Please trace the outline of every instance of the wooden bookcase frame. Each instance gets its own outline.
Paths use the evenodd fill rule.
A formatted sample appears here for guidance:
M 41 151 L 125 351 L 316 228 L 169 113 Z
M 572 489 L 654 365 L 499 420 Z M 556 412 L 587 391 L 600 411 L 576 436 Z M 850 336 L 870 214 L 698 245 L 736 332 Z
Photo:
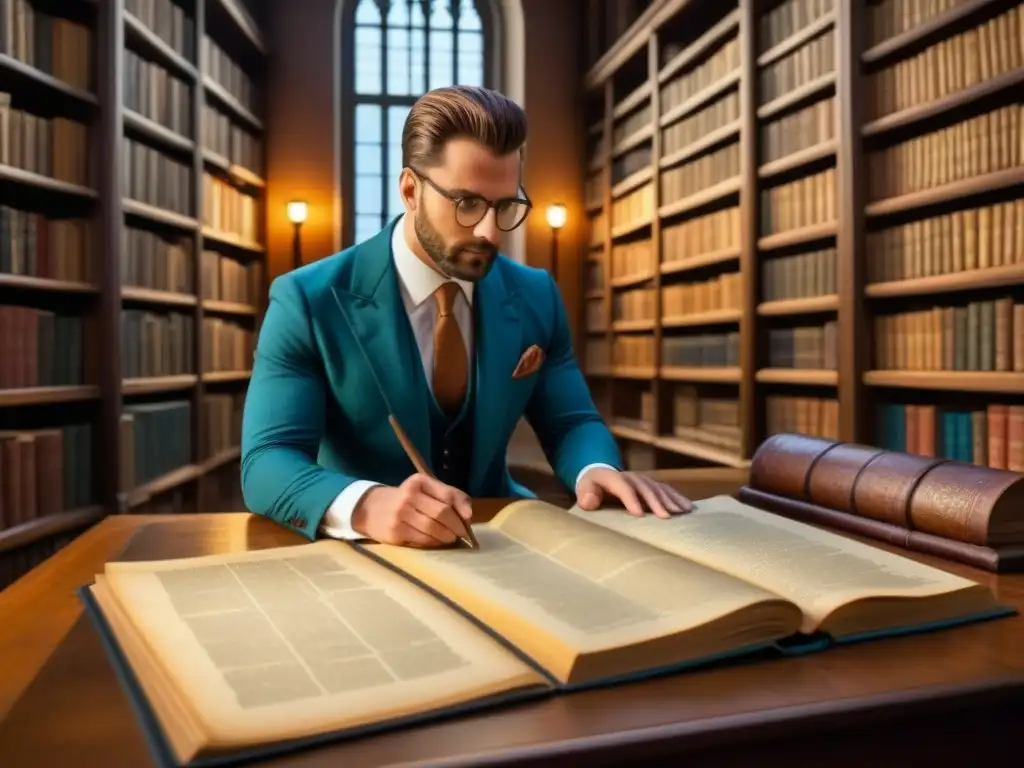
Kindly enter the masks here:
M 214 42 L 230 37 L 235 48 L 245 47 L 252 62 L 263 62 L 262 72 L 252 73 L 260 102 L 265 102 L 267 47 L 255 23 L 235 0 L 176 0 L 193 22 L 193 60 L 187 60 L 126 9 L 124 0 L 75 0 L 74 17 L 89 18 L 95 93 L 77 94 L 94 109 L 90 125 L 90 163 L 95 189 L 69 190 L 94 199 L 93 285 L 0 273 L 0 288 L 5 291 L 92 294 L 86 314 L 91 325 L 83 343 L 98 362 L 85 386 L 0 390 L 0 409 L 20 409 L 76 403 L 94 407 L 93 432 L 94 505 L 23 523 L 0 531 L 0 557 L 21 555 L 20 549 L 46 543 L 52 539 L 65 538 L 111 513 L 143 511 L 152 498 L 183 490 L 182 511 L 196 510 L 214 489 L 213 472 L 239 460 L 239 446 L 214 456 L 202 456 L 203 398 L 211 384 L 230 392 L 248 383 L 250 371 L 204 373 L 203 318 L 209 315 L 232 318 L 251 328 L 255 337 L 265 308 L 267 283 L 265 179 L 202 146 L 203 106 L 208 102 L 259 139 L 265 168 L 266 147 L 264 123 L 208 75 L 206 63 L 199 61 L 208 17 L 218 20 Z M 191 463 L 134 488 L 122 488 L 120 422 L 126 398 L 177 399 L 185 395 L 191 402 Z M 190 311 L 194 322 L 192 361 L 196 374 L 129 380 L 122 379 L 121 318 L 124 304 Z M 120 269 L 121 231 L 127 217 L 174 229 L 192 241 L 193 291 L 187 295 L 121 285 Z M 126 130 L 145 137 L 147 143 L 171 152 L 191 168 L 191 217 L 125 198 L 122 138 Z M 191 135 L 181 135 L 124 107 L 125 46 L 130 38 L 153 61 L 186 81 L 191 90 Z M 203 175 L 209 171 L 243 188 L 260 201 L 257 228 L 260 241 L 248 242 L 231 233 L 217 231 L 203 225 Z M 201 253 L 209 247 L 264 264 L 256 306 L 203 299 Z M 75 90 L 48 75 L 7 55 L 0 57 L 0 68 L 19 71 L 45 88 L 68 92 Z M 0 165 L 0 177 L 40 189 L 68 193 L 68 184 Z M 33 555 L 17 567 L 22 571 L 32 566 Z
M 1011 190 L 1016 199 L 1024 196 L 1024 165 L 909 194 L 871 202 L 867 187 L 868 140 L 968 108 L 989 96 L 1011 93 L 1024 83 L 1024 66 L 937 99 L 869 121 L 867 106 L 868 69 L 973 26 L 978 18 L 1020 5 L 1009 0 L 962 0 L 877 44 L 869 45 L 868 16 L 872 5 L 854 0 L 834 0 L 832 8 L 768 50 L 758 53 L 758 26 L 762 13 L 780 4 L 769 0 L 734 0 L 733 10 L 724 9 L 706 28 L 699 19 L 690 42 L 674 59 L 693 61 L 735 21 L 742 56 L 738 83 L 727 77 L 688 99 L 686 113 L 695 112 L 734 85 L 740 92 L 739 140 L 740 176 L 670 204 L 671 212 L 658 211 L 661 173 L 659 73 L 674 65 L 659 66 L 659 31 L 683 17 L 696 18 L 712 4 L 703 0 L 656 0 L 586 74 L 583 83 L 583 103 L 604 102 L 602 126 L 604 155 L 585 158 L 584 175 L 592 178 L 599 163 L 602 192 L 599 205 L 586 201 L 590 217 L 604 213 L 603 249 L 589 248 L 588 258 L 602 262 L 605 329 L 581 329 L 581 353 L 593 339 L 604 338 L 609 369 L 582 364 L 596 395 L 595 400 L 613 431 L 624 443 L 638 443 L 656 450 L 656 466 L 705 465 L 747 466 L 754 450 L 767 435 L 765 392 L 806 393 L 839 399 L 837 438 L 877 444 L 875 408 L 885 395 L 909 391 L 990 393 L 1012 398 L 1024 395 L 1024 373 L 987 371 L 913 371 L 872 369 L 873 320 L 879 298 L 949 296 L 963 290 L 1024 287 L 1024 258 L 1015 264 L 880 283 L 868 283 L 867 236 L 875 219 L 947 203 L 966 206 L 993 192 Z M 734 192 L 737 184 L 741 226 L 738 260 L 744 299 L 737 318 L 740 342 L 738 370 L 667 370 L 661 362 L 663 258 L 661 236 L 663 219 Z M 649 372 L 617 368 L 612 362 L 614 276 L 612 272 L 613 220 L 612 135 L 615 119 L 651 98 L 652 161 L 649 176 L 656 202 L 650 230 L 657 268 L 649 284 L 656 290 L 655 369 Z M 742 431 L 741 449 L 737 454 L 668 438 L 658 429 L 665 421 L 670 381 L 735 383 Z M 759 237 L 760 195 L 767 178 L 817 164 L 834 157 L 836 221 Z M 766 251 L 824 242 L 834 242 L 837 294 L 764 303 L 761 299 L 760 264 Z M 833 317 L 837 323 L 837 371 L 765 368 L 765 318 Z M 768 163 L 760 160 L 760 129 L 766 119 L 835 93 L 834 138 Z M 795 50 L 831 29 L 835 32 L 835 71 L 802 84 L 766 105 L 758 98 L 759 67 Z M 616 425 L 615 393 L 637 380 L 651 380 L 657 422 L 652 432 Z M 616 103 L 615 78 L 646 46 L 649 50 L 648 78 Z M 724 127 L 681 151 L 695 157 L 721 141 Z M 720 254 L 708 253 L 704 265 L 718 262 Z

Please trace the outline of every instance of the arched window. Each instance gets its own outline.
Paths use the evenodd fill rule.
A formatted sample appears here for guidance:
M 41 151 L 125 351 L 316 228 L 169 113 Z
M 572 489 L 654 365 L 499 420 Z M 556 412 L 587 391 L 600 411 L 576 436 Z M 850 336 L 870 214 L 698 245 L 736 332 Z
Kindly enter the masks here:
M 351 11 L 343 15 L 343 39 L 342 85 L 344 190 L 349 191 L 344 200 L 346 245 L 361 241 L 377 232 L 403 210 L 398 191 L 398 180 L 401 170 L 401 132 L 406 117 L 414 101 L 429 89 L 455 84 L 494 86 L 492 42 L 495 38 L 496 14 L 489 0 L 358 0 L 350 5 Z

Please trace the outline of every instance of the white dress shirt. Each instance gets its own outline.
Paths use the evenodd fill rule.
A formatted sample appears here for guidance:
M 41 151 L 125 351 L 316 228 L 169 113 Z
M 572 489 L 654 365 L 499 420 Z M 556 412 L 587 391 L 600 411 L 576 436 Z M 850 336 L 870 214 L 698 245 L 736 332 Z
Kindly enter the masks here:
M 403 217 L 394 226 L 391 244 L 392 255 L 398 278 L 400 291 L 421 358 L 428 386 L 432 386 L 434 355 L 434 329 L 438 312 L 435 291 L 449 279 L 430 267 L 414 254 L 404 238 Z M 332 502 L 321 522 L 320 532 L 330 537 L 342 539 L 358 539 L 363 537 L 352 528 L 351 521 L 356 506 L 368 490 L 380 483 L 359 479 L 350 484 Z M 454 314 L 464 340 L 469 364 L 473 361 L 473 311 L 474 285 L 470 282 L 455 279 L 462 290 L 456 294 Z M 592 468 L 601 467 L 614 468 L 604 464 L 592 464 L 584 467 L 576 478 L 577 485 L 584 474 Z

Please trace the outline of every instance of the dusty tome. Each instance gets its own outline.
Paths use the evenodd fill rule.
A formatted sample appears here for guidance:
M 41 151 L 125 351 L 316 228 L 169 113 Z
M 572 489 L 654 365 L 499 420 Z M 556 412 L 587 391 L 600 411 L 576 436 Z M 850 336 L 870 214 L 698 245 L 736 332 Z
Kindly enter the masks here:
M 620 510 L 566 511 L 535 499 L 512 502 L 490 522 L 473 526 L 481 548 L 419 549 L 328 540 L 261 551 L 153 562 L 111 562 L 82 595 L 145 722 L 154 721 L 149 734 L 162 763 L 230 762 L 527 698 L 677 671 L 722 658 L 761 651 L 800 652 L 881 635 L 918 631 L 1005 614 L 988 587 L 918 562 L 721 496 L 696 502 L 693 513 L 668 520 L 632 517 Z

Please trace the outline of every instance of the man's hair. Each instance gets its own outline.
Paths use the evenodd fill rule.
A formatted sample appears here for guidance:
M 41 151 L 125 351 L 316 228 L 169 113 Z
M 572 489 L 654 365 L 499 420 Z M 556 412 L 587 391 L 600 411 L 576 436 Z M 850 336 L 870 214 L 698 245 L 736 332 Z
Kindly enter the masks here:
M 427 168 L 439 165 L 446 142 L 457 137 L 467 137 L 481 143 L 499 157 L 519 151 L 526 142 L 528 129 L 525 111 L 511 99 L 496 91 L 481 87 L 457 85 L 431 90 L 418 99 L 412 107 L 404 125 L 402 136 L 403 165 L 414 168 Z

